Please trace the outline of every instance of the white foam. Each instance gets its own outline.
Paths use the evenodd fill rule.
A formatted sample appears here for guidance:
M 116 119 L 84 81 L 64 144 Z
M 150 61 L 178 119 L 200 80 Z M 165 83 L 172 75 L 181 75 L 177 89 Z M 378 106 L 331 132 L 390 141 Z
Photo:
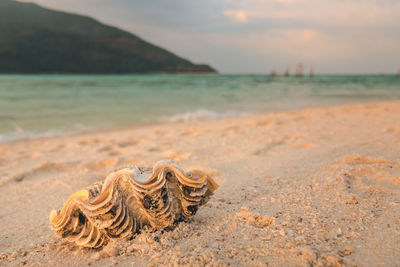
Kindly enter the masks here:
M 243 116 L 251 114 L 248 112 L 238 112 L 230 111 L 222 112 L 218 112 L 211 110 L 203 109 L 199 109 L 191 112 L 179 113 L 169 118 L 168 117 L 168 121 L 173 122 L 185 122 L 198 120 L 207 119 L 214 119 L 230 117 Z

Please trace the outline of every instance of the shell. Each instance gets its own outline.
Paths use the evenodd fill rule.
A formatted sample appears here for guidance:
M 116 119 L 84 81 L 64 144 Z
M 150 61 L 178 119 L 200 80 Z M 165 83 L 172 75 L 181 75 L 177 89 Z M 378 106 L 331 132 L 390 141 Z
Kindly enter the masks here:
M 153 168 L 125 168 L 108 175 L 103 183 L 99 182 L 94 184 L 88 188 L 75 193 L 71 196 L 60 211 L 52 210 L 49 217 L 51 226 L 57 235 L 67 241 L 74 242 L 81 247 L 100 248 L 112 239 L 124 239 L 132 237 L 144 227 L 148 227 L 156 230 L 173 228 L 179 221 L 186 221 L 194 216 L 200 206 L 205 204 L 218 186 L 212 178 L 200 171 L 194 171 L 186 173 L 175 163 L 170 161 L 158 161 Z

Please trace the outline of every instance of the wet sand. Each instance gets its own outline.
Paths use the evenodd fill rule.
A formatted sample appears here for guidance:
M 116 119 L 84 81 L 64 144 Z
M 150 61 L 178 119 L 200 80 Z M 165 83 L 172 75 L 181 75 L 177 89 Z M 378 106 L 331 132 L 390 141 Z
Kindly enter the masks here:
M 357 105 L 306 109 L 289 112 L 273 113 L 204 121 L 159 124 L 110 131 L 86 133 L 72 136 L 21 141 L 0 145 L 0 265 L 57 266 L 107 266 L 111 265 L 130 266 L 188 265 L 193 266 L 215 265 L 254 266 L 276 265 L 363 266 L 400 266 L 400 101 Z M 198 168 L 213 176 L 220 186 L 206 206 L 202 207 L 190 222 L 179 224 L 174 230 L 165 232 L 143 232 L 133 240 L 112 242 L 102 250 L 81 249 L 54 236 L 47 218 L 51 210 L 60 208 L 72 193 L 104 178 L 109 172 L 132 164 L 150 166 L 160 159 L 172 159 L 186 169 Z

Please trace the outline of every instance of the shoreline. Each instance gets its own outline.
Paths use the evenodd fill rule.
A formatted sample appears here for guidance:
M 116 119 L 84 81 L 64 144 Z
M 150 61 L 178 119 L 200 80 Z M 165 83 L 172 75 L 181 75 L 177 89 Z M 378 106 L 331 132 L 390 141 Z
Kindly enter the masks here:
M 85 130 L 69 130 L 71 133 L 65 130 L 67 133 L 59 133 L 47 136 L 40 136 L 45 135 L 50 131 L 63 131 L 55 129 L 50 129 L 43 132 L 30 132 L 37 135 L 37 137 L 26 137 L 9 141 L 4 141 L 0 142 L 0 146 L 3 144 L 10 144 L 20 142 L 27 142 L 37 140 L 43 140 L 49 138 L 55 138 L 70 137 L 89 134 L 98 134 L 121 131 L 131 130 L 141 128 L 161 126 L 168 125 L 201 122 L 205 122 L 228 119 L 231 118 L 241 118 L 274 114 L 296 112 L 315 109 L 354 106 L 371 104 L 390 103 L 400 103 L 400 100 L 386 100 L 378 101 L 375 99 L 374 100 L 362 102 L 339 104 L 335 103 L 318 106 L 318 105 L 309 107 L 291 108 L 287 107 L 280 110 L 272 111 L 265 111 L 250 113 L 252 112 L 242 112 L 242 115 L 225 116 L 214 118 L 208 118 L 210 117 L 184 120 L 180 120 L 172 121 L 168 119 L 128 125 L 111 127 L 101 129 L 97 128 Z M 176 114 L 172 117 L 183 114 L 188 114 L 187 113 Z M 8 133 L 2 134 L 7 136 Z
M 214 264 L 240 266 L 290 265 L 305 266 L 310 265 L 333 266 L 400 265 L 400 101 L 387 101 L 360 104 L 308 108 L 291 111 L 256 114 L 247 116 L 185 122 L 169 122 L 82 133 L 76 135 L 17 141 L 0 144 L 0 226 L 0 266 L 24 265 L 82 265 L 101 266 L 115 264 L 130 266 L 134 264 L 139 266 L 175 264 L 180 266 Z M 113 170 L 132 165 L 151 166 L 160 159 L 171 159 L 179 163 L 185 170 L 194 168 L 202 170 L 214 178 L 220 186 L 207 204 L 201 208 L 190 222 L 180 224 L 172 231 L 139 233 L 133 240 L 123 240 L 110 243 L 102 250 L 83 249 L 62 241 L 54 235 L 49 226 L 48 217 L 51 210 L 60 208 L 71 194 L 105 178 Z

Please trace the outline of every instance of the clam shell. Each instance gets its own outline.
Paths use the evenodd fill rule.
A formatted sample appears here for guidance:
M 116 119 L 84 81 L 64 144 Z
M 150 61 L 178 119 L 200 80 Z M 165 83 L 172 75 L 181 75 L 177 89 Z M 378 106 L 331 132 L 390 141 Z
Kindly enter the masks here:
M 86 189 L 73 193 L 60 211 L 52 210 L 49 217 L 51 226 L 57 235 L 67 241 L 74 242 L 80 246 L 95 248 L 103 247 L 110 239 L 122 239 L 131 237 L 137 233 L 144 227 L 155 229 L 168 229 L 174 227 L 179 221 L 186 221 L 194 216 L 200 206 L 205 204 L 218 186 L 212 178 L 200 171 L 194 171 L 185 173 L 181 167 L 172 161 L 159 161 L 152 168 L 125 168 L 108 175 L 103 183 L 98 182 Z

